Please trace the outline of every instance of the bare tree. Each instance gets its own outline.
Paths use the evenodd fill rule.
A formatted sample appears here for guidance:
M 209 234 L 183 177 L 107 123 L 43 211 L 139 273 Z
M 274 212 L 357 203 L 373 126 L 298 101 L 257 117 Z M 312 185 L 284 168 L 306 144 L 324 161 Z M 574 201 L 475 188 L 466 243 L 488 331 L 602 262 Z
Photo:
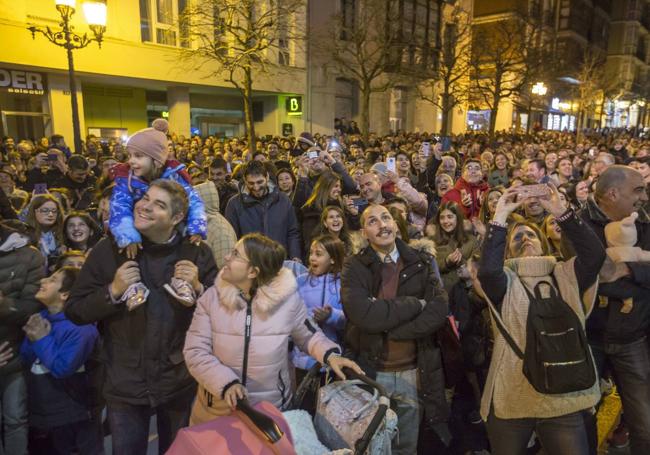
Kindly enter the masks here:
M 348 11 L 332 16 L 320 30 L 316 30 L 312 40 L 314 53 L 322 61 L 327 61 L 340 77 L 354 81 L 358 84 L 360 95 L 360 129 L 365 139 L 369 136 L 369 110 L 371 93 L 386 91 L 396 82 L 388 70 L 394 60 L 395 52 L 394 45 L 398 38 L 398 28 L 390 22 L 391 5 L 396 3 L 390 0 L 363 0 L 356 3 L 357 7 L 352 11 Z
M 263 74 L 269 74 L 272 70 L 276 72 L 285 65 L 289 65 L 289 43 L 300 43 L 304 38 L 303 30 L 296 25 L 296 18 L 304 15 L 307 0 L 203 0 L 190 3 L 180 17 L 180 29 L 186 38 L 185 47 L 181 53 L 181 60 L 185 69 L 189 63 L 195 70 L 208 71 L 210 77 L 222 77 L 240 92 L 244 108 L 244 119 L 249 148 L 254 152 L 256 144 L 253 117 L 253 88 L 256 78 Z
M 416 85 L 419 97 L 439 108 L 442 114 L 441 134 L 446 135 L 450 134 L 450 115 L 455 107 L 468 101 L 469 89 L 469 77 L 471 49 L 471 23 L 468 14 L 460 5 L 456 5 L 449 15 L 449 20 L 443 25 L 442 42 L 438 63 L 434 67 L 430 78 Z
M 491 112 L 489 124 L 489 133 L 493 136 L 500 102 L 505 99 L 528 99 L 530 95 L 525 91 L 535 79 L 548 77 L 553 71 L 555 64 L 552 55 L 551 37 L 541 17 L 532 10 L 525 8 L 494 22 L 478 24 L 473 27 L 472 48 L 470 63 L 471 73 L 471 101 L 485 105 Z
M 611 93 L 616 87 L 616 78 L 605 70 L 606 55 L 590 48 L 586 48 L 579 66 L 575 72 L 574 77 L 579 83 L 574 86 L 574 99 L 576 99 L 578 104 L 576 124 L 577 140 L 581 140 L 582 132 L 589 117 L 594 115 L 597 109 L 601 107 L 607 95 Z

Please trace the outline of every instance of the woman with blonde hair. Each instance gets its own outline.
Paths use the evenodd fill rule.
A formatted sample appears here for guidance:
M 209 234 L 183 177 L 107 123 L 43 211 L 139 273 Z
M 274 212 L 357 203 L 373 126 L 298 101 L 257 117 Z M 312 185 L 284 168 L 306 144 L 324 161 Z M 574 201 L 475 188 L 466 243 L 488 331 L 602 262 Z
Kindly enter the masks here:
M 590 412 L 600 399 L 600 391 L 592 355 L 584 331 L 584 324 L 593 307 L 596 295 L 598 274 L 606 256 L 599 238 L 572 210 L 566 208 L 555 187 L 551 186 L 551 197 L 536 199 L 553 217 L 576 251 L 576 257 L 562 263 L 552 256 L 546 238 L 535 225 L 523 220 L 507 224 L 508 217 L 529 198 L 522 198 L 515 188 L 508 189 L 500 198 L 484 241 L 478 276 L 481 287 L 487 297 L 496 330 L 494 348 L 481 405 L 481 415 L 486 422 L 492 453 L 496 455 L 524 454 L 531 435 L 536 433 L 546 453 L 558 455 L 586 455 L 590 453 L 590 435 L 595 434 L 595 420 Z

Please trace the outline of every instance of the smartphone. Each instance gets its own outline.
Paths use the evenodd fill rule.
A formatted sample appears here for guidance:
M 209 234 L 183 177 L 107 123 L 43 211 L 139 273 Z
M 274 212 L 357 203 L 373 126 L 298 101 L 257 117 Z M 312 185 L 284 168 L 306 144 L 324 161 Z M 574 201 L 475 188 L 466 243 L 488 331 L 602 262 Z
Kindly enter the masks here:
M 353 204 L 356 208 L 360 208 L 368 205 L 368 201 L 364 198 L 353 198 L 352 200 Z
M 550 191 L 548 185 L 544 184 L 534 184 L 530 185 L 522 185 L 515 188 L 519 196 L 524 197 L 544 197 L 550 195 Z
M 311 151 L 309 152 L 308 153 L 308 158 L 311 159 L 317 159 L 319 155 L 317 151 Z
M 226 167 L 227 173 L 232 173 L 232 170 L 230 162 L 226 162 Z
M 48 154 L 48 161 L 52 161 L 54 162 L 58 160 L 58 155 L 55 153 L 52 153 Z
M 46 194 L 47 192 L 47 184 L 45 183 L 38 183 L 34 185 L 34 194 Z
M 421 145 L 423 152 L 424 156 L 427 157 L 430 155 L 431 150 L 431 146 L 430 142 L 426 141 L 428 142 L 422 142 L 422 145 Z
M 451 138 L 448 136 L 442 136 L 440 140 L 441 144 L 441 151 L 444 152 L 449 151 L 451 148 Z
M 396 171 L 396 158 L 394 157 L 388 157 L 386 160 L 386 166 L 388 171 L 395 173 Z

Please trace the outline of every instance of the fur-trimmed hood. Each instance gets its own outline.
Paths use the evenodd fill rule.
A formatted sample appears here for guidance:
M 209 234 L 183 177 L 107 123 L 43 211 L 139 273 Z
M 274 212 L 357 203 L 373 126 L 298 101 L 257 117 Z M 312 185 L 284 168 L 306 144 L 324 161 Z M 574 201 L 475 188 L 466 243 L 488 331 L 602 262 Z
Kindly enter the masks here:
M 424 252 L 434 257 L 436 256 L 436 249 L 435 244 L 432 240 L 425 238 L 419 239 L 411 239 L 408 245 L 412 248 L 419 252 Z M 358 232 L 352 232 L 350 236 L 352 247 L 352 254 L 356 254 L 365 248 L 369 245 L 366 239 Z
M 434 257 L 436 256 L 436 249 L 435 244 L 432 240 L 425 238 L 419 239 L 413 239 L 409 242 L 409 246 L 417 251 L 427 253 Z
M 283 267 L 275 278 L 268 283 L 258 288 L 252 302 L 254 312 L 259 316 L 272 314 L 283 303 L 292 295 L 297 292 L 297 283 L 293 273 L 289 270 Z M 215 285 L 219 299 L 219 303 L 231 311 L 243 310 L 246 306 L 246 302 L 238 288 L 224 280 L 222 276 L 223 271 L 221 271 L 216 278 Z

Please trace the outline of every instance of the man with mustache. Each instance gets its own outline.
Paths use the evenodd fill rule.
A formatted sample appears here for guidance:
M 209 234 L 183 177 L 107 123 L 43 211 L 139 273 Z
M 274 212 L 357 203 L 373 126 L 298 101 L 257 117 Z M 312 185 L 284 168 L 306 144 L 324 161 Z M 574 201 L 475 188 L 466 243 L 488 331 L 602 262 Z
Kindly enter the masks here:
M 393 454 L 416 454 L 419 428 L 422 418 L 438 435 L 443 442 L 448 442 L 450 437 L 446 423 L 448 410 L 444 395 L 444 381 L 439 348 L 433 341 L 433 334 L 445 323 L 448 310 L 447 296 L 432 268 L 432 258 L 426 253 L 416 251 L 396 237 L 397 226 L 389 211 L 381 205 L 371 204 L 361 215 L 361 232 L 370 245 L 347 261 L 341 276 L 341 300 L 348 320 L 345 336 L 346 344 L 352 355 L 365 371 L 386 387 L 391 398 L 391 406 L 398 416 L 399 437 L 393 441 Z
M 601 273 L 601 281 L 598 289 L 599 301 L 587 321 L 586 330 L 599 373 L 603 373 L 604 363 L 608 363 L 613 370 L 622 400 L 626 423 L 630 431 L 631 451 L 633 455 L 650 453 L 650 346 L 647 339 L 650 317 L 650 263 L 617 263 L 615 271 L 604 276 L 605 267 Z M 644 177 L 637 171 L 629 167 L 618 165 L 611 165 L 599 175 L 594 195 L 590 196 L 585 207 L 580 214 L 583 221 L 591 227 L 605 246 L 604 226 L 611 221 L 618 221 L 639 210 L 640 217 L 636 222 L 638 234 L 638 246 L 644 250 L 650 250 L 650 222 L 641 210 L 648 199 Z M 623 300 L 633 298 L 632 310 L 628 312 L 623 307 Z

